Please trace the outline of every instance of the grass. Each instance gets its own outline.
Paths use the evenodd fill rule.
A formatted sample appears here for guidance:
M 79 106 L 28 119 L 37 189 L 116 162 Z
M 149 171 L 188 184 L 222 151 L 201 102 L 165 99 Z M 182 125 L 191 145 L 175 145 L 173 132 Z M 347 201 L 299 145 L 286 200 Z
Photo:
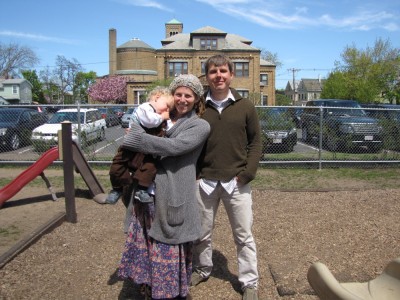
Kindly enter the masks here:
M 352 167 L 334 168 L 325 168 L 321 170 L 314 168 L 290 167 L 292 168 L 279 168 L 271 166 L 260 166 L 258 170 L 256 178 L 251 182 L 252 188 L 279 190 L 304 190 L 327 189 L 332 188 L 336 189 L 343 188 L 364 188 L 368 189 L 399 188 L 400 168 L 396 167 L 390 168 L 382 168 L 378 167 L 372 168 L 356 168 Z M 111 188 L 108 172 L 110 166 L 93 165 L 92 169 L 95 175 L 103 187 L 106 192 Z M 48 167 L 48 170 L 57 170 L 61 173 L 53 174 L 48 178 L 53 187 L 63 191 L 64 183 L 64 179 L 61 166 Z M 86 189 L 87 187 L 80 174 L 75 173 L 74 181 L 76 188 Z M 45 186 L 43 180 L 39 177 L 29 183 L 28 186 L 37 187 Z M 11 177 L 4 177 L 0 178 L 0 186 L 4 186 L 14 179 Z M 1 174 L 7 174 L 6 170 Z M 20 166 L 21 171 L 25 169 Z
M 364 187 L 370 189 L 393 188 L 399 188 L 400 168 L 372 168 L 368 169 L 354 168 L 317 169 L 291 168 L 280 169 L 276 168 L 271 169 L 264 167 L 258 169 L 257 175 L 251 185 L 256 188 L 290 190 L 324 189 L 346 187 Z
M 0 227 L 0 238 L 10 238 L 17 239 L 20 233 L 20 231 L 17 226 L 12 225 L 6 228 Z

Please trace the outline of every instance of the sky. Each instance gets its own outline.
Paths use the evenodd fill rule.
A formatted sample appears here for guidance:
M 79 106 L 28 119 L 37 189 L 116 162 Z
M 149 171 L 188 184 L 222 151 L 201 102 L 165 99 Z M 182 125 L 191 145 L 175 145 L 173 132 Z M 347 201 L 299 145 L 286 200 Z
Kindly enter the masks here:
M 99 77 L 108 74 L 108 45 L 109 29 L 114 28 L 117 32 L 117 46 L 121 45 L 133 38 L 138 38 L 154 48 L 161 48 L 161 40 L 165 38 L 165 24 L 174 18 L 183 23 L 183 33 L 189 33 L 205 26 L 210 26 L 226 32 L 236 34 L 253 41 L 252 46 L 274 53 L 282 64 L 276 71 L 276 89 L 284 89 L 289 81 L 305 78 L 326 78 L 334 68 L 336 61 L 341 61 L 341 55 L 347 46 L 363 50 L 373 46 L 378 38 L 389 42 L 392 48 L 400 48 L 400 0 L 284 0 L 280 1 L 260 0 L 67 0 L 38 0 L 34 1 L 15 0 L 2 3 L 2 15 L 0 25 L 0 43 L 6 46 L 10 43 L 14 43 L 31 48 L 40 59 L 40 63 L 32 69 L 39 71 L 47 67 L 53 68 L 58 54 L 70 60 L 75 59 L 81 64 L 85 72 L 95 71 Z

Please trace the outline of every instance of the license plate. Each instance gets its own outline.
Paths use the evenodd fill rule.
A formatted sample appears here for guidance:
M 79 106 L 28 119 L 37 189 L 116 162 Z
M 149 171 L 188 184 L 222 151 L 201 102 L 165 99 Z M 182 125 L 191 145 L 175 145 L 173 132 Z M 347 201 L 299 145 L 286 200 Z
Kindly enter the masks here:
M 280 143 L 278 144 L 282 143 L 282 139 L 273 139 L 273 143 L 275 144 Z
M 373 140 L 373 136 L 366 136 L 363 138 L 367 141 L 372 141 Z

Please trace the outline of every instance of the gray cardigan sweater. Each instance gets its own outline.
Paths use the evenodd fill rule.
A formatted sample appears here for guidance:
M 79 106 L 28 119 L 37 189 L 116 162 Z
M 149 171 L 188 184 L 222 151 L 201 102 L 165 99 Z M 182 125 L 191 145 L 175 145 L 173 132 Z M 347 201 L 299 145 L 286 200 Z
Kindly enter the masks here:
M 169 244 L 179 244 L 199 239 L 201 227 L 200 213 L 196 197 L 196 163 L 210 131 L 210 127 L 207 121 L 199 118 L 193 110 L 175 122 L 173 127 L 166 132 L 166 139 L 147 134 L 139 125 L 134 124 L 131 130 L 125 137 L 122 147 L 134 151 L 161 156 L 157 169 L 157 174 L 155 180 L 156 187 L 155 198 L 155 216 L 148 235 L 158 241 Z

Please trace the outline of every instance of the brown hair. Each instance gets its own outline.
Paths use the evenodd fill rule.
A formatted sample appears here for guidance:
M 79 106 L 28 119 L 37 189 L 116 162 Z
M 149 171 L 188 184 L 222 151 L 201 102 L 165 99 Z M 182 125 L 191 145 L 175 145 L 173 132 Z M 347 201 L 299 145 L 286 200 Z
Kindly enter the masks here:
M 220 66 L 227 65 L 228 65 L 229 70 L 232 74 L 234 69 L 234 68 L 233 64 L 229 58 L 223 55 L 217 54 L 219 55 L 210 56 L 205 63 L 205 73 L 208 74 L 209 68 L 214 65 L 218 67 Z

